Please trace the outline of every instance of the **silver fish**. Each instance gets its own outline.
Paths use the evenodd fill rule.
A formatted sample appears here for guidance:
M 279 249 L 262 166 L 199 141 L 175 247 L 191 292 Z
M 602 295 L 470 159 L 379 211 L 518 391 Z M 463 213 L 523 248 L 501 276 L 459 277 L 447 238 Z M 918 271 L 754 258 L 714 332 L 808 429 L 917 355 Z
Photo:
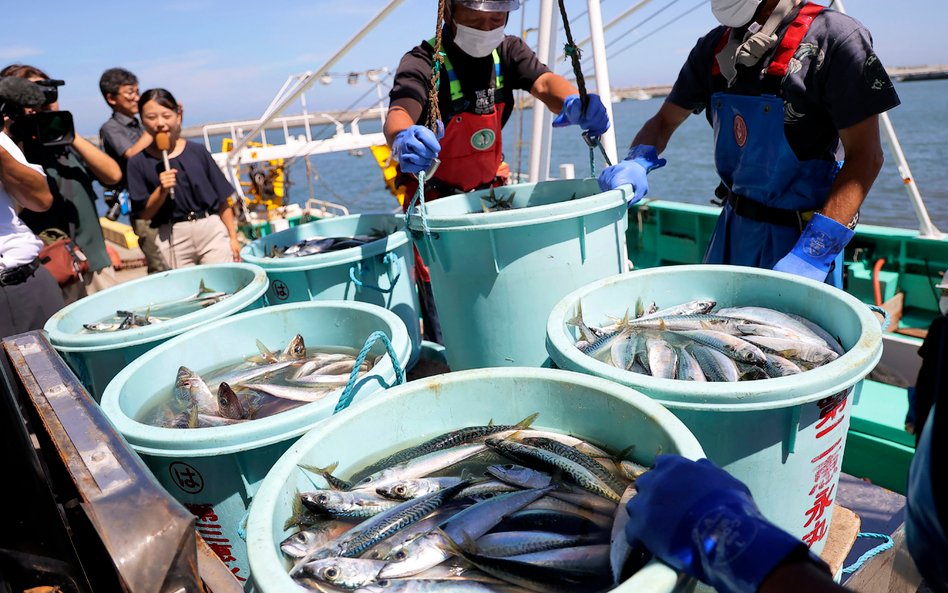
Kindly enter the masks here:
M 731 382 L 740 380 L 740 373 L 734 360 L 717 350 L 698 344 L 692 344 L 686 347 L 686 350 L 693 355 L 700 365 L 707 380 L 715 382 Z
M 676 379 L 703 382 L 708 381 L 700 364 L 694 356 L 685 349 L 676 349 L 677 357 Z
M 756 336 L 745 336 L 744 339 L 765 351 L 780 355 L 785 358 L 796 359 L 814 364 L 821 365 L 836 359 L 838 356 L 834 351 L 827 347 L 817 345 L 810 342 L 801 342 L 787 339 Z
M 645 340 L 648 353 L 648 366 L 651 372 L 652 376 L 660 378 L 674 379 L 677 365 L 677 355 L 674 349 L 663 339 L 656 337 L 649 337 Z
M 219 409 L 217 400 L 201 377 L 186 367 L 181 366 L 178 371 L 173 392 L 175 399 L 184 406 L 188 406 L 192 402 L 197 405 L 199 413 L 211 416 L 217 416 Z
M 343 558 L 335 558 L 315 559 L 302 564 L 294 574 L 294 578 L 312 578 L 328 584 L 347 589 L 355 589 L 373 583 L 378 580 L 378 575 L 386 563 L 381 561 L 359 558 Z
M 679 331 L 671 332 L 675 335 L 684 337 L 719 351 L 728 356 L 744 363 L 762 365 L 765 361 L 763 353 L 757 346 L 739 338 L 722 332 L 710 330 L 699 330 L 697 331 Z

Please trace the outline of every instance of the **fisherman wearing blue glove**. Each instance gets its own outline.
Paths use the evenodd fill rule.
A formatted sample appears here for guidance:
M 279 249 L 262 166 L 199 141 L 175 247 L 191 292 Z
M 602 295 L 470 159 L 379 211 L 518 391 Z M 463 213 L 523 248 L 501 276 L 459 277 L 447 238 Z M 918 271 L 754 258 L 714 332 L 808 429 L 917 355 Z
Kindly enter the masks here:
M 435 39 L 420 43 L 403 57 L 395 75 L 384 132 L 400 171 L 395 184 L 404 188 L 406 197 L 403 206 L 407 207 L 417 190 L 417 174 L 426 171 L 425 199 L 429 201 L 444 196 L 505 185 L 510 172 L 503 161 L 502 129 L 513 111 L 515 90 L 525 90 L 558 115 L 553 123 L 555 127 L 576 125 L 594 135 L 603 134 L 610 126 L 607 111 L 597 94 L 589 94 L 584 108 L 576 88 L 563 77 L 551 72 L 519 36 L 504 34 L 510 12 L 519 8 L 519 0 L 447 0 L 445 7 L 437 104 L 442 122 L 435 133 L 425 125 L 433 105 L 429 103 Z M 416 257 L 426 338 L 440 343 L 427 272 L 421 260 Z M 435 170 L 432 166 L 436 158 L 441 162 Z
M 842 252 L 852 235 L 861 205 L 883 164 L 878 115 L 898 105 L 900 100 L 873 49 L 869 31 L 848 16 L 802 0 L 711 0 L 712 13 L 722 25 L 698 40 L 663 106 L 639 131 L 625 160 L 603 171 L 598 180 L 604 191 L 630 182 L 635 188 L 632 204 L 648 194 L 648 172 L 665 164 L 660 157 L 676 129 L 693 113 L 704 111 L 714 130 L 714 158 L 721 185 L 714 191 L 724 206 L 704 259 L 705 263 L 724 263 L 774 269 L 841 286 Z
M 635 481 L 638 492 L 627 504 L 626 539 L 634 546 L 643 546 L 673 568 L 713 586 L 721 593 L 797 593 L 835 593 L 847 590 L 834 582 L 826 564 L 809 552 L 805 543 L 775 526 L 762 516 L 746 486 L 707 459 L 692 461 L 676 455 L 659 455 L 653 468 Z M 937 405 L 928 421 L 910 471 L 907 501 L 906 532 L 908 549 L 927 585 L 936 593 L 948 593 L 948 520 L 948 491 L 944 491 L 944 480 L 935 480 L 936 459 L 948 454 L 948 415 L 937 416 Z

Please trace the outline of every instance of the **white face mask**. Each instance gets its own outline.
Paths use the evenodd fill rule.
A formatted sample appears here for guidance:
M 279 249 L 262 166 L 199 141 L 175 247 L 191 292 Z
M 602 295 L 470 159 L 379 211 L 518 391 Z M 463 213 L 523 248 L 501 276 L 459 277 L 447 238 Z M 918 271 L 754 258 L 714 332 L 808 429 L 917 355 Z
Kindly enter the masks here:
M 711 5 L 712 11 L 716 19 L 725 26 L 737 28 L 748 24 L 752 19 L 761 0 L 711 0 Z
M 454 37 L 454 42 L 459 48 L 470 56 L 478 58 L 490 55 L 493 50 L 500 46 L 505 37 L 505 28 L 501 27 L 487 31 L 480 30 L 464 26 L 455 22 L 457 31 Z

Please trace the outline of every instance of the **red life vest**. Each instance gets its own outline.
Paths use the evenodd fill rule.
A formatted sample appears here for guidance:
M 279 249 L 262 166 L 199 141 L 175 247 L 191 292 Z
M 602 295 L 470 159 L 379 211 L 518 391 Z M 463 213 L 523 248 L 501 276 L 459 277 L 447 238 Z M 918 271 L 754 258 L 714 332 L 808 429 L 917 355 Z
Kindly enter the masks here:
M 796 16 L 785 32 L 778 45 L 766 72 L 767 75 L 782 78 L 786 75 L 790 61 L 799 47 L 814 18 L 823 11 L 826 7 L 813 3 L 806 3 L 799 10 Z M 715 48 L 714 56 L 721 52 L 728 42 L 732 29 L 728 26 Z M 712 76 L 721 76 L 720 67 L 716 59 L 712 59 Z

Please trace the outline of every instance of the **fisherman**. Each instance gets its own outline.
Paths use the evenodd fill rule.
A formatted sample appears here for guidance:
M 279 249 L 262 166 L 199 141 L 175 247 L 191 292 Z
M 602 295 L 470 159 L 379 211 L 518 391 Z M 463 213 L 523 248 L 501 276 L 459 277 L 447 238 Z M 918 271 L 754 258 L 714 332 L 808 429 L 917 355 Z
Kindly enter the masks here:
M 503 160 L 501 130 L 514 108 L 514 89 L 526 90 L 558 115 L 553 122 L 554 127 L 578 125 L 595 137 L 603 133 L 610 127 L 607 112 L 598 95 L 590 94 L 584 112 L 577 89 L 564 78 L 551 72 L 520 37 L 504 34 L 510 12 L 519 8 L 519 0 L 448 0 L 445 5 L 442 45 L 444 61 L 441 66 L 437 104 L 443 124 L 437 135 L 424 125 L 433 106 L 429 101 L 435 39 L 423 42 L 404 55 L 395 76 L 384 132 L 401 172 L 396 184 L 406 187 L 406 196 L 414 196 L 418 181 L 411 175 L 428 170 L 435 158 L 440 158 L 440 165 L 426 181 L 425 200 L 506 184 L 508 175 L 500 172 Z M 428 272 L 416 254 L 426 339 L 440 342 L 440 332 L 434 312 Z
M 841 13 L 801 0 L 711 0 L 712 13 L 721 24 L 697 41 L 662 108 L 637 133 L 625 160 L 604 170 L 598 180 L 604 190 L 631 183 L 635 188 L 634 202 L 648 194 L 647 172 L 666 164 L 660 157 L 676 129 L 693 113 L 704 111 L 714 130 L 716 167 L 721 181 L 715 192 L 724 206 L 704 259 L 705 263 L 727 263 L 779 270 L 842 286 L 842 251 L 853 236 L 859 210 L 883 163 L 878 116 L 901 103 L 886 72 L 873 50 L 870 32 L 857 21 Z

